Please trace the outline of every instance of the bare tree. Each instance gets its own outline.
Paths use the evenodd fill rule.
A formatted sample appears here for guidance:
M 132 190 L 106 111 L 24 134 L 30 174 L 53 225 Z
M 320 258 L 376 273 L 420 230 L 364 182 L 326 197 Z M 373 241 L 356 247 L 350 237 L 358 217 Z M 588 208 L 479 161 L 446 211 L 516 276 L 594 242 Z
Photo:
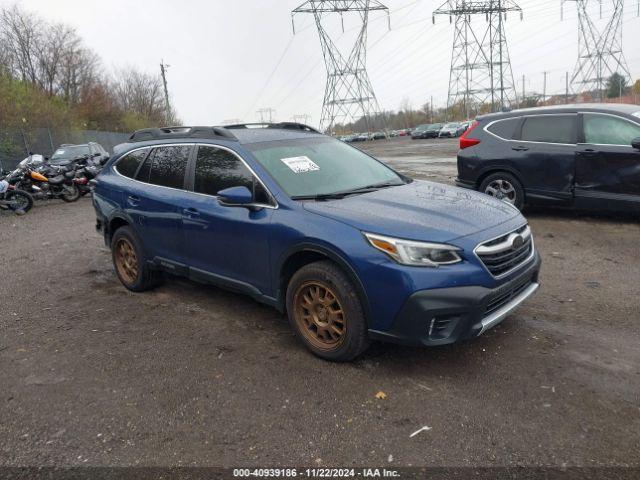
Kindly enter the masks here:
M 116 75 L 113 85 L 114 92 L 118 103 L 122 110 L 132 112 L 142 117 L 157 121 L 160 125 L 163 121 L 165 110 L 165 104 L 161 79 L 157 76 L 140 72 L 132 68 L 120 70 Z
M 14 6 L 0 11 L 0 40 L 8 62 L 8 68 L 11 73 L 25 81 L 37 84 L 38 76 L 38 68 L 37 53 L 40 49 L 40 45 L 42 38 L 41 32 L 42 26 L 41 21 L 36 16 L 23 12 L 16 4 Z

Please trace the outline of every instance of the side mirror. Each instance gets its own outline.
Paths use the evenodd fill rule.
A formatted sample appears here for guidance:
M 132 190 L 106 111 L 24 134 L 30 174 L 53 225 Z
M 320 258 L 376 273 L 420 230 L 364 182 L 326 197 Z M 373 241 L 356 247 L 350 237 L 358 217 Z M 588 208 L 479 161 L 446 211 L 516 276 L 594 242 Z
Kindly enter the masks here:
M 635 149 L 640 150 L 640 137 L 639 137 L 632 139 L 631 146 Z
M 253 203 L 253 196 L 250 190 L 242 185 L 221 190 L 216 194 L 218 195 L 220 204 L 226 206 L 247 206 Z

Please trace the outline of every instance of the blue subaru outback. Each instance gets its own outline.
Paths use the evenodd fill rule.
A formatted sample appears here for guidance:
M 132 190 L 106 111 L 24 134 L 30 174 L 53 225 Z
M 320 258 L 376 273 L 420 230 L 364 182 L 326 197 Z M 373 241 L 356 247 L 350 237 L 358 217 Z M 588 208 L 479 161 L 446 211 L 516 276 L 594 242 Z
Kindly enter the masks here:
M 527 222 L 515 207 L 484 194 L 405 177 L 364 152 L 300 124 L 286 123 L 259 126 L 189 127 L 139 130 L 116 153 L 96 180 L 93 198 L 98 227 L 111 250 L 117 276 L 126 288 L 138 292 L 157 286 L 166 271 L 243 293 L 286 312 L 297 337 L 317 356 L 334 361 L 347 361 L 362 353 L 373 339 L 416 345 L 441 345 L 475 337 L 489 330 L 537 290 L 540 260 Z

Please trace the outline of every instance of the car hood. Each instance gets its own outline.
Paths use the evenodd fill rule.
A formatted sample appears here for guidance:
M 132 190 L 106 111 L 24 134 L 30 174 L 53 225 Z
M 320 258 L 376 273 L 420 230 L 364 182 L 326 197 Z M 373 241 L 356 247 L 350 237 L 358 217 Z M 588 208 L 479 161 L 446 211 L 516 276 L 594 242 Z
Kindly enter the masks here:
M 307 211 L 336 220 L 363 231 L 413 240 L 439 242 L 447 242 L 493 228 L 508 221 L 521 216 L 515 208 L 504 202 L 477 192 L 438 183 L 417 180 L 405 185 L 381 189 L 367 194 L 357 195 L 335 200 L 305 202 L 304 207 Z

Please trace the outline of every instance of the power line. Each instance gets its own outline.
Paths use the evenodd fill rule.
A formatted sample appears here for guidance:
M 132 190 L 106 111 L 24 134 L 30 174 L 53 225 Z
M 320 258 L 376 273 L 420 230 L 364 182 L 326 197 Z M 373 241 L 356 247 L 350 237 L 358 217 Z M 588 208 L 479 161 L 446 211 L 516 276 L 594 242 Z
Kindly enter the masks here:
M 364 118 L 367 130 L 371 131 L 374 126 L 372 117 L 378 117 L 381 111 L 366 70 L 366 61 L 367 39 L 369 16 L 372 11 L 384 11 L 388 14 L 388 8 L 376 0 L 309 0 L 292 11 L 292 16 L 298 14 L 312 14 L 319 34 L 327 75 L 320 125 L 321 129 L 331 131 L 337 123 L 343 124 L 352 123 Z M 357 37 L 347 56 L 343 55 L 323 24 L 323 17 L 339 15 L 344 29 L 344 14 L 356 14 L 359 20 Z
M 448 0 L 432 13 L 434 24 L 436 15 L 448 15 L 451 21 L 455 16 L 455 28 L 447 106 L 447 111 L 460 102 L 468 119 L 472 110 L 476 114 L 481 105 L 489 103 L 492 111 L 501 110 L 508 106 L 517 104 L 517 96 L 509 58 L 507 42 L 503 24 L 504 18 L 509 11 L 519 12 L 522 18 L 522 9 L 512 0 L 488 0 L 484 1 Z M 484 28 L 472 24 L 471 20 L 474 15 L 484 15 L 487 22 Z
M 597 28 L 587 8 L 588 0 L 561 0 L 561 7 L 568 1 L 575 2 L 578 14 L 578 58 L 571 81 L 574 90 L 587 91 L 597 91 L 601 101 L 603 99 L 606 83 L 609 77 L 615 73 L 619 73 L 627 82 L 632 79 L 622 51 L 622 23 L 624 0 L 611 0 L 613 11 L 606 25 L 602 31 Z M 600 1 L 600 19 L 602 19 L 602 1 Z

